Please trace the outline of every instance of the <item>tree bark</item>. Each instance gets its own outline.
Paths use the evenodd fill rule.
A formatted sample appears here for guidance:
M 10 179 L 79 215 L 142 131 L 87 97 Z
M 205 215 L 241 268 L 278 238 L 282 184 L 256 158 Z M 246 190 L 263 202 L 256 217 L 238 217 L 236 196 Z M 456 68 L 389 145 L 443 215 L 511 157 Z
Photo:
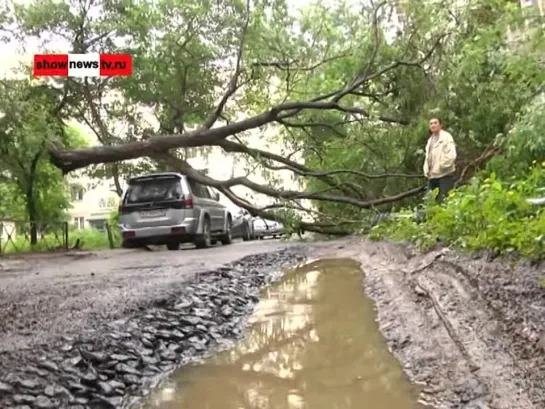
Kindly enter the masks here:
M 38 215 L 34 192 L 34 187 L 38 164 L 45 148 L 45 139 L 39 150 L 33 158 L 30 164 L 29 171 L 26 178 L 26 190 L 25 188 L 27 214 L 29 219 L 30 227 L 30 244 L 32 247 L 36 245 L 38 241 Z
M 26 208 L 30 226 L 30 245 L 33 247 L 37 245 L 38 239 L 37 213 L 37 210 L 34 195 L 34 184 L 33 177 L 31 177 L 26 191 Z
M 52 163 L 62 170 L 64 174 L 98 163 L 111 163 L 143 157 L 151 157 L 156 153 L 164 152 L 183 147 L 195 147 L 212 145 L 216 142 L 229 136 L 265 125 L 275 120 L 279 111 L 271 110 L 264 113 L 245 120 L 221 127 L 210 129 L 202 128 L 179 135 L 160 136 L 151 138 L 145 141 L 132 142 L 120 145 L 101 146 L 90 148 L 67 150 L 53 145 L 49 146 Z

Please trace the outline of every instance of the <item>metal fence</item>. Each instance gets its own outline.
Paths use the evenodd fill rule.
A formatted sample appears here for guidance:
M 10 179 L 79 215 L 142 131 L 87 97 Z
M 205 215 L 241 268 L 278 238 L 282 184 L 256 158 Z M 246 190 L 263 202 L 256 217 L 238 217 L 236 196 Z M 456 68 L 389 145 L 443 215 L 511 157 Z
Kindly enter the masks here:
M 10 220 L 0 220 L 0 255 L 23 252 L 34 251 L 64 251 L 68 250 L 69 244 L 69 227 L 68 222 L 37 222 L 33 223 Z

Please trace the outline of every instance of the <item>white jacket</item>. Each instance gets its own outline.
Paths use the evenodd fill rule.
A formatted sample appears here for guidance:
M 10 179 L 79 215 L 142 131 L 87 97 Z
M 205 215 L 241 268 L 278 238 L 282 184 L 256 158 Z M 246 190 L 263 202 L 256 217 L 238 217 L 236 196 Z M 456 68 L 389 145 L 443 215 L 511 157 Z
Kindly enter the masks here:
M 455 161 L 457 156 L 455 143 L 451 134 L 447 131 L 441 130 L 438 136 L 437 142 L 432 147 L 432 137 L 430 136 L 426 145 L 425 158 L 423 167 L 424 175 L 429 179 L 437 179 L 455 172 Z M 429 165 L 431 158 L 431 169 Z

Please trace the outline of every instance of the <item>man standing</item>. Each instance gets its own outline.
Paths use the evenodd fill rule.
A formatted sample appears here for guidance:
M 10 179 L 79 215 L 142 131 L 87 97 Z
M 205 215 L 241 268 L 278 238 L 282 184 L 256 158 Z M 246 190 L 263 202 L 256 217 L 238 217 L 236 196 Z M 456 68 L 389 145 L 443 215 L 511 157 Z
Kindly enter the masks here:
M 443 124 L 440 118 L 432 118 L 429 123 L 430 136 L 426 146 L 426 153 L 423 168 L 424 174 L 428 181 L 428 190 L 431 191 L 438 189 L 437 202 L 442 203 L 444 199 L 452 189 L 455 183 L 455 172 L 456 148 L 454 140 L 450 133 L 442 129 Z

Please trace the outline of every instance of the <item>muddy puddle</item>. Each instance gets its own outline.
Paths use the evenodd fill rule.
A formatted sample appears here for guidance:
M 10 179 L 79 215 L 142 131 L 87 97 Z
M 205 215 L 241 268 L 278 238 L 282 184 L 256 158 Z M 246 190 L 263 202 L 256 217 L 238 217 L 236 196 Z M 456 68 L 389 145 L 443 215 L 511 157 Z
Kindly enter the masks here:
M 247 336 L 230 350 L 221 353 L 202 364 L 184 368 L 168 383 L 154 393 L 142 408 L 148 409 L 385 409 L 410 409 L 423 408 L 417 402 L 417 390 L 406 378 L 397 360 L 390 353 L 377 327 L 372 301 L 363 295 L 361 270 L 355 261 L 334 259 L 317 261 L 288 273 L 282 281 L 264 290 L 261 301 L 256 307 Z

